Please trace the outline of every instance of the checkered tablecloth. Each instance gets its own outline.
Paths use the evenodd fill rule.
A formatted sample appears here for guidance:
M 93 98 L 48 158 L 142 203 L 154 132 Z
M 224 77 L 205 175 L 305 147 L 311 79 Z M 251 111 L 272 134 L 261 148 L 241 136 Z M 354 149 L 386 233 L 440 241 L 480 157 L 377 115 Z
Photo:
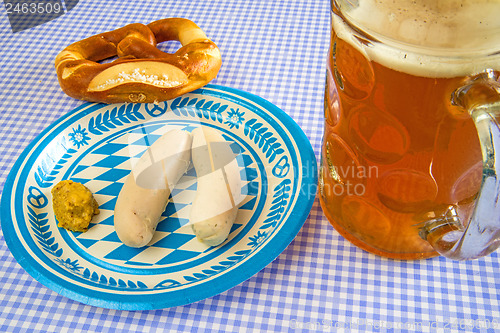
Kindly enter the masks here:
M 493 327 L 500 328 L 500 259 L 497 253 L 475 261 L 456 262 L 439 257 L 420 261 L 394 261 L 369 254 L 348 243 L 328 223 L 316 201 L 305 224 L 295 239 L 279 257 L 250 279 L 219 295 L 188 305 L 153 311 L 118 311 L 89 306 L 66 298 L 45 287 L 23 270 L 13 257 L 0 233 L 0 332 L 39 331 L 45 332 L 102 331 L 140 332 L 177 331 L 223 331 L 227 332 L 280 331 L 314 332 L 319 331 L 446 331 L 493 331 Z M 80 0 L 76 6 L 61 17 L 30 29 L 13 33 L 5 9 L 0 10 L 0 187 L 5 192 L 5 181 L 14 163 L 26 146 L 47 126 L 82 103 L 66 96 L 59 87 L 54 68 L 55 55 L 69 43 L 134 22 L 148 23 L 165 17 L 185 17 L 195 21 L 220 48 L 224 65 L 213 83 L 247 91 L 262 97 L 281 108 L 297 122 L 310 140 L 318 158 L 322 135 L 325 64 L 330 32 L 329 0 L 307 0 L 285 1 L 259 0 L 230 0 L 212 1 L 188 0 L 100 1 Z M 162 46 L 164 50 L 174 50 L 178 45 L 172 43 Z

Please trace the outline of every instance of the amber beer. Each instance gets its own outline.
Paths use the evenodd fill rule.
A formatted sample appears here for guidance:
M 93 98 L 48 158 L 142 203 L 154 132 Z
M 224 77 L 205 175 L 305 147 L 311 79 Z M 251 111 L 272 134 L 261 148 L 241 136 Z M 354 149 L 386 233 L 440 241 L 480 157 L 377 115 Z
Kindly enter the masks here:
M 350 17 L 354 22 L 346 23 L 347 19 L 333 7 L 331 43 L 329 51 L 325 97 L 325 126 L 320 173 L 320 200 L 324 213 L 337 231 L 354 244 L 370 252 L 391 258 L 406 259 L 426 258 L 437 255 L 428 243 L 418 235 L 424 221 L 453 212 L 466 216 L 470 212 L 480 185 L 482 168 L 480 147 L 474 124 L 463 108 L 456 105 L 453 97 L 456 90 L 470 81 L 472 76 L 487 69 L 488 75 L 498 75 L 499 63 L 475 62 L 473 55 L 464 56 L 461 62 L 431 50 L 443 46 L 448 52 L 456 41 L 447 27 L 435 28 L 440 16 L 436 15 L 434 24 L 429 28 L 423 18 L 419 29 L 429 29 L 425 32 L 410 29 L 415 20 L 408 27 L 408 21 L 401 22 L 395 32 L 378 37 L 376 42 L 370 41 L 378 29 L 370 25 L 371 16 L 388 25 L 382 17 L 384 8 L 378 13 L 368 7 L 367 15 L 354 13 Z M 353 24 L 366 22 L 371 34 L 362 35 Z M 409 39 L 397 46 L 394 42 L 403 29 Z M 439 32 L 432 40 L 432 28 Z M 425 43 L 432 44 L 430 48 L 422 48 Z M 426 40 L 416 40 L 421 34 Z M 379 43 L 385 36 L 387 43 Z M 398 22 L 390 22 L 393 28 Z M 428 13 L 427 20 L 432 20 Z

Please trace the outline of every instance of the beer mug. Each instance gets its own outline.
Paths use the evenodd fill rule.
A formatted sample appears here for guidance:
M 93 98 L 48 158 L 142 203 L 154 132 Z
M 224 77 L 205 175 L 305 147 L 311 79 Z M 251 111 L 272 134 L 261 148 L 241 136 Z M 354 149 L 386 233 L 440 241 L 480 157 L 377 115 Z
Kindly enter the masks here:
M 473 259 L 489 254 L 500 245 L 499 162 L 496 157 L 500 142 L 499 120 L 500 116 L 500 1 L 496 0 L 331 0 L 331 40 L 328 57 L 325 97 L 325 123 L 319 180 L 320 201 L 325 215 L 338 232 L 358 247 L 381 256 L 397 259 L 417 259 L 441 255 L 458 260 Z

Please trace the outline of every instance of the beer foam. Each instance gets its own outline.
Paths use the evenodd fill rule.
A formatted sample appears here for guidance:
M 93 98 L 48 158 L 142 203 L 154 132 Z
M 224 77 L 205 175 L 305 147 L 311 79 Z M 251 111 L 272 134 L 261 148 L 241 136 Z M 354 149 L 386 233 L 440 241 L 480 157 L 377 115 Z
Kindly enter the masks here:
M 430 77 L 453 77 L 478 73 L 487 69 L 500 70 L 500 0 L 494 0 L 449 0 L 445 1 L 435 0 L 400 0 L 396 1 L 380 0 L 360 0 L 351 8 L 347 7 L 345 1 L 338 1 L 343 14 L 350 24 L 359 27 L 374 39 L 383 43 L 373 43 L 368 45 L 355 36 L 354 31 L 335 14 L 332 14 L 332 23 L 337 35 L 357 48 L 368 58 L 395 70 L 415 75 Z

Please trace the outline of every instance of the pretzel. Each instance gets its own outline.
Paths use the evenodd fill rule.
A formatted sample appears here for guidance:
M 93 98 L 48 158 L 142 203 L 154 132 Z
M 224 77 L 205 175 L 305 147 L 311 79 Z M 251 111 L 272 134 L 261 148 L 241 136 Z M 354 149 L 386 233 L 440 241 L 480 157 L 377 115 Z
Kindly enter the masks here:
M 60 86 L 65 93 L 74 98 L 93 102 L 114 103 L 128 102 L 137 103 L 149 103 L 167 100 L 202 87 L 215 77 L 221 66 L 221 56 L 218 48 L 193 21 L 181 18 L 167 18 L 144 25 L 137 22 L 118 29 L 93 36 L 71 44 L 58 54 L 55 60 L 55 65 Z M 183 46 L 173 54 L 163 52 L 156 48 L 156 43 L 177 39 Z M 97 62 L 115 56 L 119 56 L 115 61 L 108 63 Z

